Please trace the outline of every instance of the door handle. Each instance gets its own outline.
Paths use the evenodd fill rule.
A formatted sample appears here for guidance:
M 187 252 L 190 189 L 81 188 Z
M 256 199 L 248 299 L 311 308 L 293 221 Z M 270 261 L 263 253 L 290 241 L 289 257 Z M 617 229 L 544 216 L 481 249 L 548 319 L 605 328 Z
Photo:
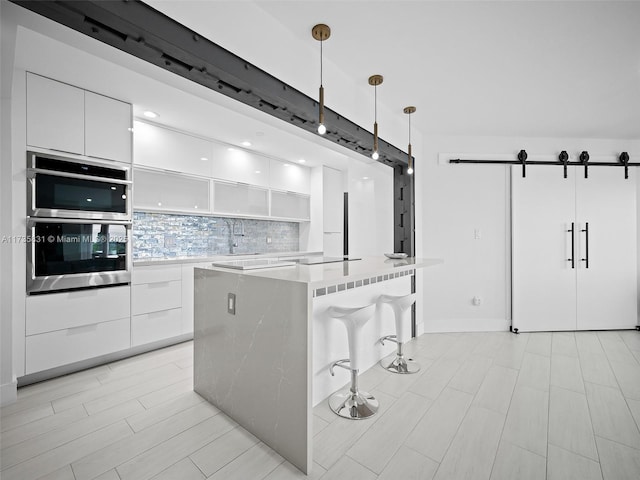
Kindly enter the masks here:
M 581 231 L 585 233 L 585 249 L 586 253 L 585 257 L 580 260 L 585 262 L 585 266 L 588 270 L 589 266 L 589 224 L 587 221 L 585 224 L 585 228 L 581 230 Z
M 571 224 L 571 229 L 567 230 L 568 234 L 570 231 L 571 235 L 571 258 L 567 259 L 567 261 L 571 262 L 571 268 L 574 269 L 575 267 L 575 224 L 573 221 Z

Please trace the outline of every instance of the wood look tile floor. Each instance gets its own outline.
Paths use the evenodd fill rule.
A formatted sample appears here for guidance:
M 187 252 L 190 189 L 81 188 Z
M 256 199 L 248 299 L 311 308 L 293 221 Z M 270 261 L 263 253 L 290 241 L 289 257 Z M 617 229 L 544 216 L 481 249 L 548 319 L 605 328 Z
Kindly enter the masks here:
M 310 479 L 497 480 L 640 480 L 640 331 L 609 332 L 425 334 L 406 347 L 423 368 L 417 375 L 396 376 L 376 366 L 361 375 L 360 385 L 378 398 L 382 406 L 377 416 L 365 421 L 347 421 L 332 414 L 325 401 L 314 409 L 314 468 Z M 0 420 L 1 480 L 55 479 L 60 480 L 201 480 L 207 478 L 218 480 L 286 480 L 306 477 L 284 459 L 192 391 L 193 342 L 189 342 L 19 389 L 17 403 L 2 408 Z

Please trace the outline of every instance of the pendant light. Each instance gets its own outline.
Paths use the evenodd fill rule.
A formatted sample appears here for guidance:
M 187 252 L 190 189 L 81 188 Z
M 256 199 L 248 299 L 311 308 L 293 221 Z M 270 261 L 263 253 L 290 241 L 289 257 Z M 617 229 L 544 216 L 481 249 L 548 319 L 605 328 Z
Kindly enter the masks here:
M 407 174 L 412 175 L 414 171 L 413 166 L 412 152 L 411 139 L 411 116 L 416 110 L 416 106 L 408 106 L 403 109 L 403 112 L 408 115 L 409 120 L 408 125 L 409 123 L 409 134 L 408 139 L 409 137 L 408 148 L 408 163 Z
M 322 24 L 317 24 L 312 29 L 312 37 L 320 42 L 320 77 L 319 100 L 319 124 L 317 130 L 320 135 L 324 135 L 327 130 L 324 124 L 324 88 L 322 83 L 323 75 L 323 54 L 322 50 L 323 42 L 330 37 L 331 32 L 329 26 Z
M 383 83 L 383 75 L 371 75 L 368 80 L 369 85 L 374 86 L 374 139 L 373 150 L 371 158 L 377 161 L 379 157 L 378 146 L 378 135 L 377 112 L 377 86 Z

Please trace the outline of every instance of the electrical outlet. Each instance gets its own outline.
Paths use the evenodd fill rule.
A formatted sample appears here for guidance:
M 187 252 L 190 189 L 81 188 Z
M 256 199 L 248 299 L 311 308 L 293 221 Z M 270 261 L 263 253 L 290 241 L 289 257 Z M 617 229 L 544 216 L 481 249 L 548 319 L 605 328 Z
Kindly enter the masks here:
M 481 298 L 478 296 L 474 296 L 472 300 L 472 304 L 475 306 L 480 306 L 482 302 Z
M 477 228 L 475 228 L 474 231 L 474 239 L 477 240 L 481 239 L 482 237 L 482 233 L 481 229 Z
M 236 309 L 236 295 L 232 293 L 228 293 L 228 297 L 227 308 L 228 313 L 232 315 L 235 315 Z
M 272 238 L 271 236 L 267 236 L 266 238 L 266 242 L 267 244 L 271 244 L 272 242 Z

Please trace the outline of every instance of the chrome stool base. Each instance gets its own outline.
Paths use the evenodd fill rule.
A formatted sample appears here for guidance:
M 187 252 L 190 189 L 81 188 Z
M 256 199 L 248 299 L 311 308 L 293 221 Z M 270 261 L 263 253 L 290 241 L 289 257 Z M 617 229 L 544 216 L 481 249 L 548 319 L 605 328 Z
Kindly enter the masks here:
M 387 370 L 393 373 L 400 374 L 414 374 L 420 371 L 420 365 L 416 362 L 411 359 L 406 359 L 397 355 L 391 363 L 389 363 L 389 360 L 381 360 L 380 365 Z
M 380 365 L 387 370 L 393 373 L 400 374 L 413 374 L 420 371 L 420 365 L 411 358 L 407 359 L 404 358 L 403 349 L 403 343 L 398 341 L 396 335 L 389 335 L 381 338 L 379 341 L 383 346 L 385 340 L 393 342 L 397 344 L 397 349 L 396 356 L 391 363 L 384 359 L 380 361 Z
M 378 400 L 370 394 L 365 392 L 353 392 L 350 388 L 346 388 L 331 395 L 329 399 L 329 405 L 332 411 L 341 417 L 353 420 L 366 419 L 376 414 L 378 410 L 379 404 Z

